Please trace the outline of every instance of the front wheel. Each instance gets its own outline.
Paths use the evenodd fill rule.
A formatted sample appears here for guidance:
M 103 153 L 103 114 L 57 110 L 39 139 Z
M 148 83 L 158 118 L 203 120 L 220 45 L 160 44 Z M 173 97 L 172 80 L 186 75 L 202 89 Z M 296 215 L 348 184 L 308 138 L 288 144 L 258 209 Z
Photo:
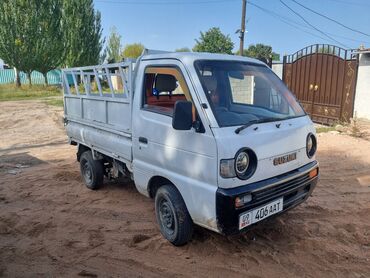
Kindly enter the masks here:
M 185 244 L 191 239 L 193 230 L 193 223 L 185 204 L 180 194 L 176 188 L 170 185 L 164 185 L 157 190 L 155 198 L 155 208 L 157 220 L 159 224 L 162 235 L 175 246 L 180 246 Z
M 80 168 L 81 174 L 85 184 L 88 188 L 93 190 L 97 189 L 103 184 L 104 174 L 104 167 L 102 161 L 96 160 L 93 159 L 91 151 L 86 151 L 81 155 L 80 160 Z

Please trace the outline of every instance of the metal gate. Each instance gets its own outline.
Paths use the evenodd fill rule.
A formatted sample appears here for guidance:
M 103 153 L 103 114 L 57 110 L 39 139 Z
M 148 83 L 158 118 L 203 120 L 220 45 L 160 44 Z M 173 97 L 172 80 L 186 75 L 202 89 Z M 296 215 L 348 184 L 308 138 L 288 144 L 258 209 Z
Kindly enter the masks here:
M 353 115 L 354 96 L 356 84 L 358 64 L 358 55 L 354 55 L 351 50 L 346 50 L 333 45 L 319 44 L 315 44 L 302 49 L 291 55 L 284 56 L 283 65 L 283 80 L 288 87 L 296 96 L 305 110 L 311 117 L 314 122 L 329 124 L 340 121 L 348 121 Z

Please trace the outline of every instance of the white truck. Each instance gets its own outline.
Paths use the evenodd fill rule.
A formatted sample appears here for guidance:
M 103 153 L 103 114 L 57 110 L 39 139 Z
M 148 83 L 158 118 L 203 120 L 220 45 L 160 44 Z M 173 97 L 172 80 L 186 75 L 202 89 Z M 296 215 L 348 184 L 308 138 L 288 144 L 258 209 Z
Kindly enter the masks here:
M 97 66 L 65 69 L 63 74 L 65 125 L 70 144 L 78 146 L 77 155 L 83 180 L 88 188 L 96 189 L 103 183 L 104 177 L 114 178 L 124 175 L 131 178 L 140 193 L 155 199 L 155 211 L 160 230 L 164 237 L 174 245 L 183 245 L 191 239 L 194 224 L 226 235 L 240 233 L 260 221 L 283 212 L 303 202 L 309 197 L 317 182 L 319 175 L 318 163 L 315 159 L 317 144 L 313 123 L 292 94 L 278 77 L 264 64 L 256 60 L 238 56 L 201 53 L 175 53 L 145 50 L 137 60 Z

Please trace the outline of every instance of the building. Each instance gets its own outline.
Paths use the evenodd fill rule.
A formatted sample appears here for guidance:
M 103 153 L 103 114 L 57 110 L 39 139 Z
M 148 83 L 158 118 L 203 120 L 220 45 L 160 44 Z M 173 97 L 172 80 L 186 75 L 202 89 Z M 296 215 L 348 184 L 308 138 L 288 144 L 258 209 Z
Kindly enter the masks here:
M 354 53 L 359 54 L 359 62 L 356 87 L 354 107 L 354 116 L 357 116 L 359 118 L 364 118 L 370 120 L 370 108 L 369 110 L 370 104 L 370 48 L 366 49 L 363 48 Z

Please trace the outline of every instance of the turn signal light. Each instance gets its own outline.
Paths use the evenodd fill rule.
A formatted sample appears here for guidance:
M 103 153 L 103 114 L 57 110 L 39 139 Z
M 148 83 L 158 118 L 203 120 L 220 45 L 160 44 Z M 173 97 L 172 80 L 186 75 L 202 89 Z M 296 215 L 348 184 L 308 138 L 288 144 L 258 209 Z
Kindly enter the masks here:
M 309 177 L 312 178 L 318 175 L 318 168 L 316 168 L 312 170 L 309 172 Z
M 236 197 L 235 200 L 235 207 L 238 208 L 243 207 L 244 205 L 252 200 L 252 196 L 250 194 L 246 194 L 246 195 Z

